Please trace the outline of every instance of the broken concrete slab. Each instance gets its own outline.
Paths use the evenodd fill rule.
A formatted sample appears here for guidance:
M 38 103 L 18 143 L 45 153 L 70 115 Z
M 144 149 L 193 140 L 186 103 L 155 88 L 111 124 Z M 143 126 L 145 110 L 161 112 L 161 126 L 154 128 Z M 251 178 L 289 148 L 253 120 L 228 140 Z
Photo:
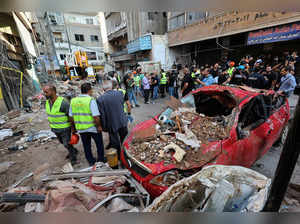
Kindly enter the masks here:
M 0 130 L 0 141 L 4 140 L 5 138 L 13 136 L 13 132 L 12 129 L 4 129 Z
M 109 212 L 121 212 L 128 211 L 134 208 L 134 207 L 126 202 L 122 199 L 118 198 L 113 198 L 111 202 L 108 207 L 107 206 Z
M 0 174 L 6 172 L 9 168 L 10 167 L 16 163 L 11 161 L 8 161 L 0 163 Z
M 182 179 L 170 187 L 160 196 L 153 201 L 154 202 L 143 211 L 148 212 L 159 212 L 163 211 L 186 212 L 198 211 L 202 212 L 209 208 L 210 211 L 214 211 L 257 212 L 262 210 L 266 202 L 271 182 L 270 179 L 254 171 L 244 167 L 234 166 L 213 165 L 205 167 L 197 173 L 187 178 Z M 219 184 L 224 180 L 227 184 Z M 235 192 L 232 195 L 232 185 Z
M 174 150 L 175 152 L 173 156 L 177 162 L 181 162 L 183 158 L 186 153 L 186 152 L 177 145 L 173 143 L 170 144 L 165 147 L 164 148 L 164 152 L 171 150 Z

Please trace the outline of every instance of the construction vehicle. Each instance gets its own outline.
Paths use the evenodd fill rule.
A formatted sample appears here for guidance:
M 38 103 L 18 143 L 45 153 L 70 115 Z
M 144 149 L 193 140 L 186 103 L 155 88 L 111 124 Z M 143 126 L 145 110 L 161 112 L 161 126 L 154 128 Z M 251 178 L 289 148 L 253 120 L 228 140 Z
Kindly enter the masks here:
M 71 81 L 73 79 L 78 79 L 78 78 L 82 79 L 89 78 L 95 79 L 95 76 L 94 71 L 92 66 L 88 64 L 88 60 L 87 53 L 83 51 L 75 51 L 75 52 L 67 54 L 65 60 L 65 67 L 67 74 Z

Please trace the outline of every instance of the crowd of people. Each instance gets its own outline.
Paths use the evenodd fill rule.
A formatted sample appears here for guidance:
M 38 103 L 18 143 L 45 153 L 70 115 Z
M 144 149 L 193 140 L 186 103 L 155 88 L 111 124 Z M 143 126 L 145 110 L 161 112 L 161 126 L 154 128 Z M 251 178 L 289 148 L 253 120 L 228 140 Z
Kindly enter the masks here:
M 207 65 L 200 67 L 195 65 L 190 67 L 186 66 L 181 71 L 174 66 L 171 70 L 149 73 L 143 72 L 141 67 L 129 72 L 122 79 L 117 72 L 113 72 L 107 79 L 96 80 L 101 84 L 104 91 L 103 95 L 96 99 L 92 98 L 92 85 L 87 82 L 81 85 L 81 95 L 74 98 L 69 102 L 62 97 L 57 96 L 55 86 L 51 84 L 46 85 L 43 89 L 45 95 L 47 99 L 46 104 L 46 111 L 51 129 L 57 136 L 59 140 L 69 152 L 67 156 L 74 165 L 77 161 L 78 150 L 74 146 L 70 144 L 71 134 L 77 133 L 80 134 L 83 145 L 85 156 L 89 164 L 92 165 L 98 161 L 105 162 L 103 141 L 102 136 L 102 131 L 109 132 L 109 144 L 105 147 L 117 149 L 118 155 L 120 156 L 121 145 L 128 133 L 127 123 L 133 121 L 131 114 L 131 108 L 140 107 L 137 99 L 143 98 L 145 104 L 154 103 L 159 97 L 165 98 L 167 93 L 171 96 L 178 98 L 183 97 L 196 89 L 214 84 L 225 85 L 229 84 L 236 85 L 245 85 L 259 89 L 271 89 L 277 91 L 277 94 L 281 94 L 288 97 L 292 94 L 297 84 L 294 76 L 295 72 L 295 64 L 300 60 L 296 52 L 290 53 L 286 51 L 281 57 L 268 55 L 269 56 L 261 56 L 255 59 L 248 55 L 244 57 L 237 63 L 231 60 L 223 60 L 211 66 Z M 97 149 L 97 159 L 93 156 L 91 148 L 91 139 L 94 139 Z

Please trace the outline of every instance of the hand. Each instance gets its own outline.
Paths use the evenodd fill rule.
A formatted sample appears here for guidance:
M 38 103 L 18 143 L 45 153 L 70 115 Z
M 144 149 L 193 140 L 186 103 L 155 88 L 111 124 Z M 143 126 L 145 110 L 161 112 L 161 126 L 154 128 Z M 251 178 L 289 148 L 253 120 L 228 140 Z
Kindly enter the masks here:
M 71 130 L 72 134 L 78 133 L 77 132 L 77 130 L 73 128 Z
M 99 133 L 102 132 L 102 128 L 103 127 L 99 126 L 98 125 L 97 130 Z

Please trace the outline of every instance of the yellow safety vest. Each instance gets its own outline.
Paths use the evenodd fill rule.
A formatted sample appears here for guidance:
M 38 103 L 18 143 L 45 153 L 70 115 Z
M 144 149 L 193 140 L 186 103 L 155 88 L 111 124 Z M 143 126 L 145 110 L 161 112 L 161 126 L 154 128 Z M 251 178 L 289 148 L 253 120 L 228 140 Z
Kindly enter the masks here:
M 56 129 L 62 129 L 70 127 L 71 125 L 68 120 L 68 117 L 66 113 L 60 112 L 61 105 L 64 99 L 63 97 L 58 97 L 53 104 L 51 110 L 49 100 L 46 101 L 46 111 L 48 115 L 48 120 L 50 124 L 50 127 Z
M 95 126 L 94 119 L 92 115 L 92 113 L 90 109 L 90 103 L 93 98 L 89 96 L 83 96 L 79 97 L 76 97 L 71 100 L 72 115 L 74 120 L 76 130 L 85 130 L 87 129 Z
M 233 67 L 232 67 L 227 70 L 227 71 L 230 77 L 233 75 L 233 72 L 235 68 Z
M 168 82 L 167 81 L 166 73 L 162 73 L 162 78 L 161 76 L 160 84 L 164 85 Z

